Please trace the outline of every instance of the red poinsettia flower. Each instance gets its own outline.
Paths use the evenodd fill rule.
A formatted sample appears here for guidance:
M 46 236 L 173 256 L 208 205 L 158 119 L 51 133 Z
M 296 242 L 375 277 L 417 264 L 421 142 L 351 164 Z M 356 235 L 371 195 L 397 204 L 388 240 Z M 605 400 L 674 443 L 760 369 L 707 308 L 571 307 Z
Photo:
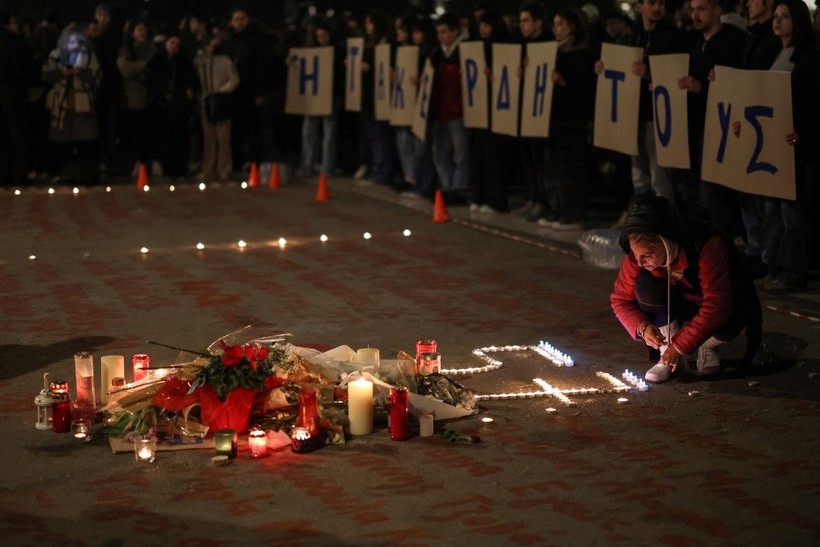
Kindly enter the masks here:
M 268 353 L 267 348 L 258 348 L 250 345 L 246 345 L 244 351 L 244 356 L 248 361 L 252 370 L 257 370 L 257 361 L 262 361 L 267 357 Z
M 220 340 L 219 343 L 224 352 L 221 358 L 222 364 L 226 367 L 231 367 L 240 363 L 241 359 L 246 355 L 241 345 L 228 346 L 224 341 Z

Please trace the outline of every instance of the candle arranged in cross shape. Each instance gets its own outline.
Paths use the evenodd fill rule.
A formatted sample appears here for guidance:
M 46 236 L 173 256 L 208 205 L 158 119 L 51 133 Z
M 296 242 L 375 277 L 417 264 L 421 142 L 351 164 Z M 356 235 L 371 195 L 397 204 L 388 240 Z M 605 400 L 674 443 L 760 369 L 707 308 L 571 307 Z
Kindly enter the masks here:
M 370 380 L 360 379 L 348 383 L 348 410 L 350 425 L 350 431 L 351 435 L 365 435 L 371 433 L 373 428 L 373 384 Z

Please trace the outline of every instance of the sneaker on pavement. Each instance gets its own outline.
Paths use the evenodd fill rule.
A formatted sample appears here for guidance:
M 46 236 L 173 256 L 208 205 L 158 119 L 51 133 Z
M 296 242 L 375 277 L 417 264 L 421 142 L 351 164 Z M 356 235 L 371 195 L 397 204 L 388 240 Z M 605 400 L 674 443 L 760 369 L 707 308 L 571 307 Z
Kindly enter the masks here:
M 702 346 L 698 349 L 697 360 L 697 367 L 698 371 L 701 376 L 710 376 L 720 372 L 720 361 L 717 353 L 714 349 L 710 349 Z
M 480 211 L 481 207 L 478 203 L 471 203 L 469 206 L 469 211 L 474 213 Z
M 361 164 L 353 176 L 354 179 L 359 180 L 364 179 L 367 175 L 369 171 L 369 166 L 365 164 Z
M 482 214 L 489 215 L 494 215 L 498 213 L 499 211 L 488 205 L 484 204 L 479 207 L 478 212 Z
M 530 213 L 532 209 L 536 204 L 532 201 L 527 201 L 524 205 L 520 207 L 513 210 L 512 213 L 513 215 L 525 217 Z
M 581 231 L 586 230 L 586 224 L 581 221 L 576 221 L 561 220 L 552 223 L 552 228 L 556 230 L 563 231 Z
M 648 370 L 645 375 L 645 379 L 654 383 L 661 383 L 670 379 L 672 375 L 672 368 L 665 364 L 659 362 Z

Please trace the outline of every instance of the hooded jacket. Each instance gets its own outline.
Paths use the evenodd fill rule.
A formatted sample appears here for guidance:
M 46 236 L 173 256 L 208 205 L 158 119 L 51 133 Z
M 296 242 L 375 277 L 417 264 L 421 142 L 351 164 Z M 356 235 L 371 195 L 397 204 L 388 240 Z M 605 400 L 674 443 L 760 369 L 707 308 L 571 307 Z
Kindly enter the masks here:
M 696 218 L 682 216 L 669 201 L 659 196 L 636 201 L 630 208 L 619 242 L 626 254 L 624 258 L 610 298 L 615 315 L 633 338 L 638 339 L 637 329 L 646 318 L 640 309 L 635 296 L 635 283 L 642 269 L 630 249 L 628 235 L 635 233 L 653 233 L 677 243 L 679 248 L 668 269 L 669 289 L 677 292 L 679 296 L 696 305 L 698 310 L 694 317 L 686 318 L 671 342 L 681 354 L 692 354 L 709 338 L 736 316 L 743 318 L 749 343 L 746 359 L 750 361 L 759 347 L 762 325 L 762 314 L 758 297 L 741 255 L 730 241 L 709 224 Z M 667 268 L 656 268 L 648 273 L 659 278 L 667 278 Z

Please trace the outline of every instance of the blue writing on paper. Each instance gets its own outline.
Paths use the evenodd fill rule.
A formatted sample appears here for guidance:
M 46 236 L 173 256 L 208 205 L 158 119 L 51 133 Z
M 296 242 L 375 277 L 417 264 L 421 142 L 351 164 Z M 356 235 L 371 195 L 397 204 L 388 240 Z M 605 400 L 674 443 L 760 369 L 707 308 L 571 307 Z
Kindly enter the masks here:
M 536 67 L 534 84 L 535 90 L 532 115 L 534 117 L 544 115 L 544 104 L 546 95 L 547 81 L 547 75 L 548 63 L 542 63 Z
M 299 84 L 299 95 L 306 95 L 306 85 L 308 81 L 312 82 L 312 91 L 311 95 L 315 95 L 318 93 L 319 75 L 319 61 L 318 56 L 313 56 L 312 61 L 312 72 L 308 73 L 307 70 L 307 60 L 304 56 L 299 59 L 300 63 Z
M 670 144 L 672 123 L 670 95 L 668 89 L 664 86 L 658 86 L 654 88 L 653 96 L 654 108 L 654 119 L 659 141 L 664 148 Z M 661 97 L 663 98 L 664 109 L 663 114 L 663 125 L 661 125 L 658 104 Z
M 360 51 L 358 45 L 353 47 L 349 48 L 348 53 L 350 60 L 350 67 L 352 68 L 356 66 L 356 57 L 358 57 Z M 349 85 L 348 87 L 349 91 L 355 91 L 355 71 L 351 69 L 352 70 L 348 70 L 349 77 L 348 80 Z
M 406 70 L 405 67 L 399 67 L 396 71 L 393 99 L 393 108 L 401 110 L 404 109 L 404 78 Z
M 611 123 L 617 123 L 617 105 L 618 95 L 617 91 L 618 87 L 618 82 L 622 82 L 625 81 L 625 72 L 621 71 L 611 70 L 604 69 L 604 78 L 612 80 L 611 112 Z
M 469 107 L 473 107 L 473 91 L 478 80 L 478 65 L 474 59 L 465 59 L 465 75 L 467 87 L 467 98 Z
M 727 108 L 723 102 L 718 102 L 718 110 L 719 124 L 721 132 L 721 136 L 716 159 L 717 163 L 723 163 L 726 149 L 732 105 L 729 103 Z
M 419 101 L 420 108 L 418 113 L 420 118 L 425 119 L 427 118 L 427 114 L 429 98 L 428 81 L 429 83 L 429 73 L 423 74 L 421 87 L 422 91 L 421 99 Z
M 758 119 L 760 117 L 773 118 L 773 108 L 769 106 L 756 105 L 746 107 L 744 111 L 744 117 L 755 129 L 756 140 L 754 152 L 745 172 L 748 174 L 758 171 L 763 171 L 772 174 L 777 172 L 778 168 L 770 163 L 766 162 L 758 161 L 758 159 L 763 147 L 763 129 Z
M 377 81 L 376 79 L 377 87 L 377 99 L 381 101 L 385 99 L 385 92 L 386 88 L 385 83 L 385 68 L 384 63 L 379 63 L 377 70 Z
M 510 100 L 509 77 L 509 71 L 507 66 L 503 66 L 500 79 L 496 108 L 500 111 L 503 110 L 509 110 L 511 107 Z

